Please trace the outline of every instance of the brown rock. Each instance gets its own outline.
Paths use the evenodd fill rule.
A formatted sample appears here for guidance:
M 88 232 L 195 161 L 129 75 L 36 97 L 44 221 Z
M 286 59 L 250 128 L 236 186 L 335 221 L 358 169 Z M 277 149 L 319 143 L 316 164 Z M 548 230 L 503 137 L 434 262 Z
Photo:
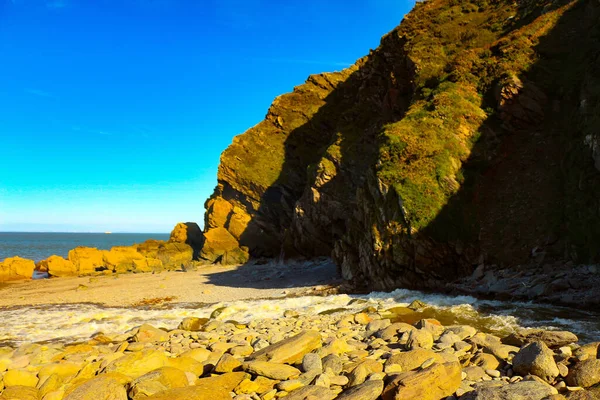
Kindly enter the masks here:
M 97 268 L 100 268 L 104 266 L 104 262 L 103 251 L 96 249 L 98 248 L 81 247 L 77 247 L 69 251 L 68 258 L 73 264 L 75 267 L 78 275 L 87 275 L 94 274 Z
M 204 233 L 204 244 L 200 253 L 201 258 L 211 262 L 218 262 L 222 264 L 231 264 L 244 263 L 249 259 L 249 255 L 246 250 L 241 249 L 239 244 L 235 237 L 234 238 L 228 230 L 222 227 L 213 228 Z
M 228 392 L 232 391 L 245 379 L 250 376 L 247 373 L 239 371 L 241 372 L 231 372 L 216 376 L 205 378 L 200 379 L 196 381 L 196 386 L 215 386 L 220 387 L 224 389 Z
M 148 397 L 147 400 L 231 400 L 229 393 L 222 387 L 211 385 L 197 385 L 183 388 L 172 389 L 158 393 Z
M 212 198 L 207 201 L 205 205 L 207 211 L 206 216 L 206 227 L 210 229 L 211 228 L 226 227 L 230 214 L 234 207 L 229 202 L 219 196 L 218 198 Z
M 136 267 L 135 261 L 145 260 L 145 257 L 137 251 L 137 247 L 133 246 L 116 246 L 103 252 L 103 256 L 104 266 L 115 272 L 122 273 L 134 271 Z
M 558 348 L 571 343 L 575 343 L 578 341 L 578 337 L 573 333 L 566 331 L 549 331 L 541 329 L 520 329 L 517 331 L 502 339 L 502 343 L 521 347 L 528 343 L 535 341 L 542 341 L 550 348 Z
M 39 394 L 37 389 L 33 387 L 25 386 L 12 386 L 5 389 L 0 396 L 0 400 L 39 400 Z
M 179 369 L 171 367 L 162 367 L 143 375 L 128 384 L 128 394 L 133 400 L 144 399 L 152 395 L 169 389 L 185 387 L 189 386 L 188 381 L 185 373 Z
M 515 373 L 524 376 L 530 374 L 537 376 L 548 382 L 553 382 L 560 372 L 555 362 L 553 352 L 546 346 L 544 342 L 536 341 L 524 346 L 515 356 L 513 360 L 513 369 Z
M 126 391 L 123 384 L 113 377 L 104 375 L 100 375 L 76 386 L 63 400 L 126 400 L 128 399 Z
M 569 369 L 569 373 L 566 379 L 568 386 L 580 386 L 586 388 L 590 387 L 600 382 L 600 359 L 595 359 L 590 358 L 578 362 Z
M 186 244 L 198 249 L 202 246 L 203 242 L 203 238 L 202 231 L 196 223 L 192 222 L 188 222 L 184 223 L 180 222 L 174 228 L 171 233 L 170 237 L 169 242 L 181 243 Z
M 385 386 L 382 396 L 383 400 L 439 400 L 453 394 L 459 387 L 461 383 L 461 368 L 459 363 L 455 362 L 454 363 L 436 364 L 419 371 L 407 372 L 398 374 Z
M 286 380 L 300 375 L 301 371 L 296 368 L 286 364 L 263 361 L 252 361 L 243 364 L 242 369 L 247 372 L 257 375 L 278 380 Z
M 414 350 L 393 354 L 385 363 L 386 366 L 395 364 L 400 365 L 403 371 L 410 371 L 420 367 L 424 362 L 432 358 L 438 363 L 443 363 L 444 361 L 442 356 L 432 350 L 420 348 L 415 348 Z
M 37 265 L 37 269 L 41 271 L 46 271 L 51 276 L 60 277 L 77 275 L 77 270 L 74 264 L 69 260 L 67 260 L 60 256 L 52 255 L 48 259 L 40 261 Z
M 321 335 L 315 331 L 304 331 L 294 336 L 283 340 L 267 347 L 254 353 L 247 358 L 248 361 L 255 360 L 269 361 L 277 363 L 282 363 L 293 364 L 301 362 L 305 354 L 309 353 L 321 346 Z
M 7 258 L 2 262 L 0 262 L 0 281 L 7 281 L 27 279 L 31 279 L 35 268 L 35 264 L 33 260 L 26 259 L 19 257 L 13 257 L 11 258 Z

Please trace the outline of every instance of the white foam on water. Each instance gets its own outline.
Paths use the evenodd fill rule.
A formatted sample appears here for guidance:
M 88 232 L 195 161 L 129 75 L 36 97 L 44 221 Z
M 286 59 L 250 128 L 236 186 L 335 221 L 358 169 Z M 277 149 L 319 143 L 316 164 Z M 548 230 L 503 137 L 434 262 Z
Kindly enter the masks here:
M 73 341 L 87 339 L 97 332 L 102 332 L 107 334 L 122 333 L 144 323 L 168 329 L 175 329 L 182 319 L 189 316 L 202 317 L 209 317 L 214 310 L 220 308 L 222 312 L 216 319 L 224 321 L 231 320 L 246 322 L 253 320 L 282 318 L 285 310 L 295 310 L 303 314 L 316 315 L 327 310 L 345 309 L 345 312 L 356 312 L 370 306 L 383 310 L 394 307 L 407 305 L 415 299 L 425 302 L 437 311 L 445 313 L 460 323 L 479 326 L 483 323 L 489 325 L 488 329 L 492 331 L 510 331 L 518 326 L 518 319 L 512 315 L 480 314 L 476 308 L 477 300 L 469 296 L 450 296 L 399 289 L 389 293 L 375 292 L 368 295 L 343 295 L 292 297 L 263 300 L 250 300 L 218 303 L 206 306 L 188 305 L 175 305 L 168 309 L 113 308 L 87 304 L 75 304 L 59 306 L 29 307 L 21 307 L 2 311 L 3 328 L 0 334 L 0 342 L 5 341 L 18 343 L 54 340 Z M 354 299 L 364 299 L 349 304 Z

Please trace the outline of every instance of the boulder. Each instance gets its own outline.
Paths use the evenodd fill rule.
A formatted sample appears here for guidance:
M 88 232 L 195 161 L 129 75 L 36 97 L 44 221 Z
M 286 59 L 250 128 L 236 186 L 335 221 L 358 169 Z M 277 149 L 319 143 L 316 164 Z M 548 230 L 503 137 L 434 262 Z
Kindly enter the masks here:
M 3 380 L 5 387 L 16 386 L 21 386 L 36 387 L 39 381 L 37 376 L 35 373 L 22 369 L 11 369 L 4 374 Z
M 328 400 L 332 400 L 336 398 L 336 393 L 335 393 L 327 388 L 320 386 L 313 385 L 309 385 L 291 391 L 288 396 L 284 396 L 286 400 L 302 400 L 311 399 Z
M 490 334 L 486 334 L 481 332 L 479 332 L 472 337 L 467 340 L 478 346 L 483 348 L 484 352 L 491 354 L 502 360 L 508 360 L 512 354 L 516 354 L 520 350 L 518 347 L 504 344 L 502 344 L 500 338 Z
M 455 393 L 461 383 L 461 367 L 457 361 L 452 363 L 434 364 L 422 370 L 401 373 L 395 376 L 384 388 L 382 396 L 383 400 L 439 400 Z
M 179 222 L 174 228 L 171 233 L 169 241 L 170 242 L 187 244 L 191 246 L 195 249 L 198 249 L 202 247 L 204 239 L 203 236 L 202 231 L 199 227 L 196 222 L 185 222 L 187 223 Z
M 433 359 L 439 363 L 445 362 L 442 356 L 432 350 L 420 348 L 416 348 L 410 351 L 397 353 L 388 358 L 385 364 L 387 366 L 396 364 L 400 366 L 402 371 L 407 372 L 420 367 L 426 360 Z
M 566 331 L 551 331 L 540 329 L 525 329 L 520 329 L 501 340 L 505 344 L 521 347 L 528 343 L 535 341 L 542 341 L 550 348 L 558 348 L 578 341 L 578 337 L 573 333 Z
M 109 375 L 100 375 L 78 385 L 65 396 L 63 400 L 129 400 L 123 384 L 117 379 Z
M 145 350 L 143 351 L 128 353 L 121 357 L 111 362 L 105 367 L 104 372 L 109 373 L 113 372 L 120 373 L 135 379 L 147 373 L 166 365 L 167 361 L 167 357 L 164 352 L 156 350 Z
M 135 341 L 145 343 L 151 343 L 168 341 L 169 337 L 169 333 L 161 329 L 156 328 L 148 324 L 144 324 L 138 328 L 138 332 L 134 336 Z
M 571 386 L 580 386 L 586 388 L 590 387 L 600 382 L 600 359 L 589 358 L 585 360 L 577 362 L 574 366 L 570 367 L 569 372 L 566 378 L 567 384 Z
M 232 236 L 228 230 L 222 227 L 213 228 L 204 233 L 204 244 L 200 253 L 200 258 L 213 263 L 230 264 L 239 264 L 247 262 L 249 258 L 247 250 L 240 248 L 239 243 L 236 238 Z
M 488 387 L 481 387 L 467 393 L 459 398 L 462 400 L 541 400 L 558 393 L 556 389 L 547 384 L 532 380 L 533 381 L 523 381 L 502 386 Z
M 94 274 L 97 268 L 102 268 L 104 265 L 103 251 L 93 248 L 79 246 L 69 251 L 68 256 L 68 260 L 72 262 L 77 272 L 77 275 L 87 275 Z
M 134 272 L 151 272 L 160 271 L 164 269 L 162 261 L 158 259 L 154 258 L 145 257 L 141 259 L 133 259 Z
M 133 400 L 144 399 L 149 396 L 169 389 L 185 387 L 189 386 L 187 377 L 185 373 L 179 369 L 171 367 L 162 367 L 141 376 L 128 384 L 128 396 Z
M 247 358 L 247 361 L 257 360 L 262 361 L 268 361 L 276 363 L 284 363 L 291 364 L 300 363 L 305 355 L 320 347 L 321 347 L 321 336 L 317 331 L 303 331 L 296 335 L 278 342 L 254 353 Z
M 59 256 L 53 255 L 48 258 L 48 259 L 40 261 L 36 266 L 39 271 L 43 271 L 47 272 L 51 276 L 60 277 L 69 276 L 73 276 L 77 275 L 77 270 L 75 266 L 71 261 Z
M 0 281 L 7 281 L 27 279 L 31 279 L 35 268 L 35 264 L 33 260 L 26 259 L 16 256 L 18 257 L 7 258 L 2 262 L 0 262 Z
M 286 380 L 300 375 L 301 371 L 296 368 L 286 364 L 263 361 L 252 361 L 243 364 L 242 369 L 247 372 L 257 375 L 278 380 Z
M 145 258 L 142 254 L 138 252 L 136 246 L 114 246 L 109 250 L 105 250 L 103 253 L 104 266 L 113 271 L 119 273 L 131 272 L 136 269 L 135 260 L 144 260 Z
M 384 385 L 382 380 L 370 380 L 346 390 L 336 397 L 336 400 L 377 400 L 383 391 Z
M 411 350 L 418 348 L 431 349 L 433 345 L 434 341 L 433 336 L 430 332 L 424 329 L 416 329 L 409 332 L 408 340 L 406 344 L 406 349 Z
M 198 385 L 182 388 L 170 389 L 153 395 L 146 398 L 148 400 L 231 400 L 231 397 L 228 391 L 221 387 L 214 385 Z
M 244 372 L 230 372 L 224 374 L 200 379 L 196 381 L 196 386 L 213 386 L 220 387 L 224 389 L 228 392 L 232 391 L 246 378 L 250 376 Z
M 194 250 L 190 245 L 183 243 L 167 242 L 169 243 L 161 243 L 157 250 L 156 257 L 161 261 L 165 269 L 172 270 L 177 270 L 190 265 L 194 257 Z
M 197 331 L 201 330 L 202 326 L 208 321 L 208 318 L 189 317 L 185 317 L 179 325 L 178 328 L 179 329 L 190 331 Z
M 536 341 L 525 345 L 515 356 L 513 360 L 513 369 L 515 373 L 524 376 L 530 374 L 537 376 L 548 382 L 552 382 L 560 373 L 555 361 L 553 352 L 548 348 L 544 342 Z
M 208 199 L 205 205 L 207 211 L 206 216 L 206 227 L 210 229 L 211 228 L 225 227 L 229 219 L 231 213 L 234 207 L 226 200 L 220 197 Z
M 39 400 L 39 395 L 38 390 L 34 387 L 26 386 L 12 386 L 5 389 L 0 396 L 0 400 Z

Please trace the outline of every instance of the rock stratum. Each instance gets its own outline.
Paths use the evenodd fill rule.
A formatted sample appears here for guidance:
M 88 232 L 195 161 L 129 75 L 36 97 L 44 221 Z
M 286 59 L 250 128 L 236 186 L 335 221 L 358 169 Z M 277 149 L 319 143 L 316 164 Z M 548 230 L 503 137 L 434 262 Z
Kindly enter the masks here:
M 218 172 L 218 186 L 206 204 L 205 225 L 199 257 L 207 262 L 242 262 L 251 257 L 333 256 L 344 278 L 377 290 L 404 287 L 436 288 L 450 280 L 472 274 L 478 265 L 509 266 L 599 262 L 600 258 L 600 80 L 600 2 L 596 0 L 575 1 L 433 0 L 418 3 L 399 26 L 382 38 L 380 46 L 343 71 L 310 76 L 306 82 L 274 100 L 264 120 L 236 138 L 222 154 Z

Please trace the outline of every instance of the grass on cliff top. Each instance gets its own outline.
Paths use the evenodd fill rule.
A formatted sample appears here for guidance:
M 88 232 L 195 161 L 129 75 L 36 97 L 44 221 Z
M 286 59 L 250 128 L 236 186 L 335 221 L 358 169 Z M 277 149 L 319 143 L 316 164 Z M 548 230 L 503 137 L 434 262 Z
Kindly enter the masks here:
M 402 199 L 408 231 L 417 231 L 429 225 L 460 187 L 463 181 L 461 166 L 467 159 L 479 136 L 479 129 L 486 117 L 484 101 L 497 83 L 506 77 L 523 74 L 536 60 L 535 46 L 539 38 L 550 30 L 560 17 L 562 10 L 550 11 L 536 18 L 522 4 L 519 10 L 512 1 L 485 1 L 431 0 L 425 3 L 419 3 L 395 33 L 408 39 L 406 49 L 410 59 L 415 63 L 416 74 L 414 78 L 415 98 L 403 120 L 385 126 L 381 134 L 379 178 L 398 193 Z M 531 3 L 531 9 L 540 8 L 538 4 Z

